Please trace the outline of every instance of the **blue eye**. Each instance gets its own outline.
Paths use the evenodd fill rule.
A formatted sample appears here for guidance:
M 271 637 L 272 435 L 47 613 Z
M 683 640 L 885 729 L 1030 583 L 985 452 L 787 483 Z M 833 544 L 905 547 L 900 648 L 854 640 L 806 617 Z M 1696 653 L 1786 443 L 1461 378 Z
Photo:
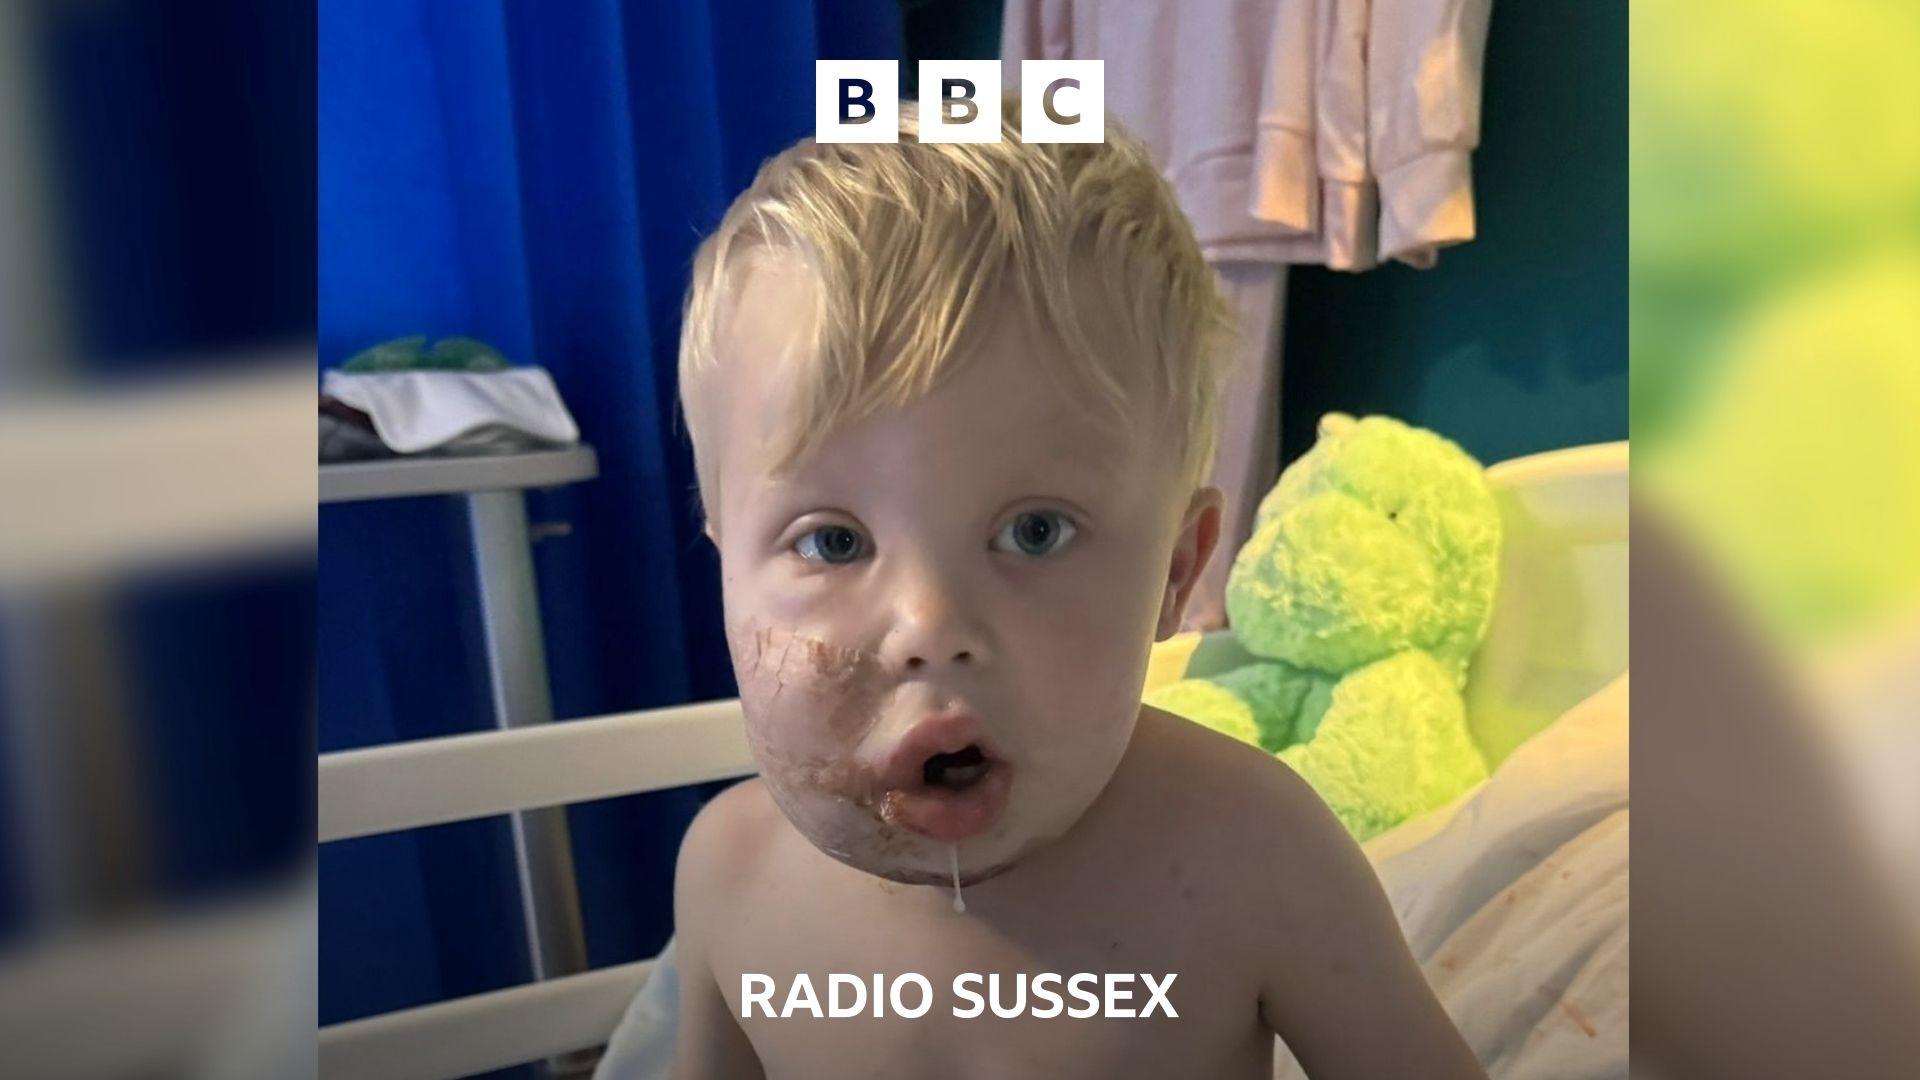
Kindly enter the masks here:
M 993 546 L 998 551 L 1016 551 L 1034 557 L 1044 556 L 1065 547 L 1077 533 L 1077 527 L 1064 515 L 1054 511 L 1020 513 L 996 535 Z
M 855 529 L 840 525 L 829 525 L 814 530 L 800 537 L 794 545 L 794 551 L 803 558 L 837 565 L 853 562 L 865 552 L 864 538 Z

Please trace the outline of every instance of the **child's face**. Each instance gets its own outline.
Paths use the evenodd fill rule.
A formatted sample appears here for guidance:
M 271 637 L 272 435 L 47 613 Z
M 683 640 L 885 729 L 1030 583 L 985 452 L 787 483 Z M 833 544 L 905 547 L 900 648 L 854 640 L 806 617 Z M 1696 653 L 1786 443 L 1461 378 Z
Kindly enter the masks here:
M 805 325 L 810 283 L 794 262 L 761 260 L 741 287 L 722 344 L 726 382 L 715 415 L 720 489 L 718 530 L 729 637 L 752 749 L 776 803 L 811 843 L 845 863 L 895 881 L 947 881 L 951 844 L 969 881 L 988 878 L 1068 830 L 1105 787 L 1131 739 L 1151 641 L 1171 633 L 1218 526 L 1218 494 L 1210 488 L 1191 501 L 1177 490 L 1177 465 L 1139 433 L 1114 434 L 1076 413 L 1035 366 L 1039 339 L 1017 315 L 995 319 L 964 367 L 928 397 L 838 429 L 788 471 L 770 476 L 769 433 L 778 429 L 785 397 L 778 373 L 794 327 Z

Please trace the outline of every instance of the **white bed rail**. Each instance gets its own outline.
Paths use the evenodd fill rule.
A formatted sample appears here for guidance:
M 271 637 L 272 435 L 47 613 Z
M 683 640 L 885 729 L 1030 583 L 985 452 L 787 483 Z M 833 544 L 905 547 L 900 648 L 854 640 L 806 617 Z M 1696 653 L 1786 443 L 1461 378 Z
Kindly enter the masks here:
M 749 774 L 755 770 L 746 742 L 737 698 L 524 728 L 414 741 L 321 755 L 318 768 L 318 839 L 324 843 L 431 825 L 652 791 Z M 318 1032 L 319 1073 L 323 1077 L 446 1080 L 604 1044 L 647 975 L 648 960 L 328 1026 Z
M 650 959 L 320 1027 L 317 1042 L 318 1076 L 340 1080 L 451 1080 L 605 1045 L 646 979 L 655 960 Z
M 753 773 L 755 769 L 746 744 L 737 698 L 595 718 L 399 743 L 321 755 L 318 768 L 318 838 L 321 843 L 512 812 L 646 792 Z
M 471 1075 L 605 1043 L 648 975 L 648 960 L 323 1027 L 317 1044 L 320 1076 L 350 1078 L 357 1080 L 415 1080 L 422 1077 L 450 1078 Z

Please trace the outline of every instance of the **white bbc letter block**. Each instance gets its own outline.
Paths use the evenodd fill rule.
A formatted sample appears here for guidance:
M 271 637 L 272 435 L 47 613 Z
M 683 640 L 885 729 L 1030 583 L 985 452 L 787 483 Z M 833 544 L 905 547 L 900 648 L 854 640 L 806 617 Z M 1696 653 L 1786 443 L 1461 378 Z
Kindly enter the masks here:
M 898 66 L 895 60 L 816 60 L 816 141 L 823 143 L 890 143 L 898 141 Z
M 1100 60 L 1022 60 L 1021 65 L 1021 137 L 1023 142 L 1046 143 L 1098 143 L 1105 141 L 1104 62 Z
M 918 67 L 920 132 L 919 141 L 926 143 L 998 142 L 1001 138 L 1001 64 L 994 60 L 921 60 Z

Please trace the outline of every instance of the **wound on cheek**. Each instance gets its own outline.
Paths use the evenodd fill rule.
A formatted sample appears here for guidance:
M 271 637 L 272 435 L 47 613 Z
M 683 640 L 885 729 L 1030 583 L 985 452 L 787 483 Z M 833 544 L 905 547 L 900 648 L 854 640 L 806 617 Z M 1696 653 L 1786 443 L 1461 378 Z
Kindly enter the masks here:
M 801 695 L 830 740 L 850 746 L 858 742 L 877 720 L 882 703 L 894 687 L 879 656 L 868 650 L 844 646 L 812 634 L 751 620 L 729 625 L 728 636 L 742 697 L 750 715 L 792 707 L 788 694 Z

